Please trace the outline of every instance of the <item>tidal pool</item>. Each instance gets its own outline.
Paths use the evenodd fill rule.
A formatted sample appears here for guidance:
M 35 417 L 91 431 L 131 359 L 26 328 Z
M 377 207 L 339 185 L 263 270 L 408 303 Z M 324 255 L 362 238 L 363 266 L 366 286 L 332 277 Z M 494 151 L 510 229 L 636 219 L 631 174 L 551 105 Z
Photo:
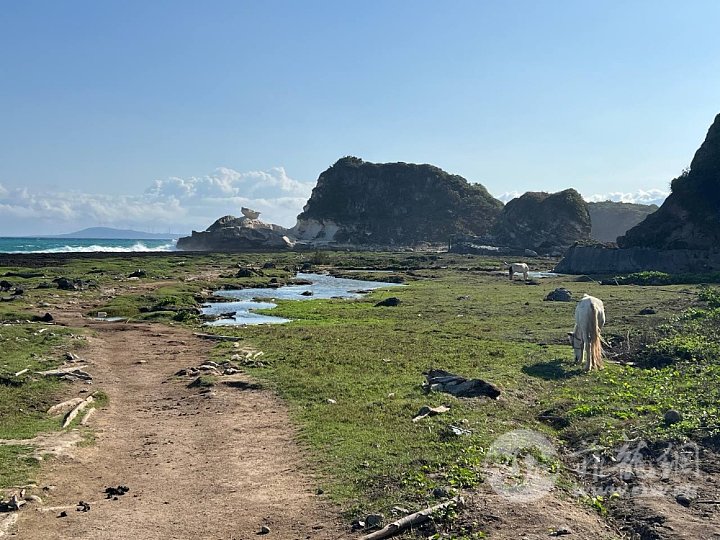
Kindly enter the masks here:
M 310 285 L 299 285 L 293 284 L 275 288 L 254 288 L 216 291 L 215 296 L 229 298 L 227 302 L 210 303 L 202 308 L 202 315 L 216 316 L 235 312 L 232 316 L 224 317 L 206 324 L 213 326 L 269 324 L 280 324 L 289 322 L 289 319 L 254 313 L 254 310 L 277 307 L 271 300 L 304 300 L 338 298 L 359 298 L 366 292 L 380 288 L 401 286 L 396 283 L 369 281 L 345 278 L 337 278 L 329 275 L 310 273 L 298 273 L 295 279 L 309 281 Z

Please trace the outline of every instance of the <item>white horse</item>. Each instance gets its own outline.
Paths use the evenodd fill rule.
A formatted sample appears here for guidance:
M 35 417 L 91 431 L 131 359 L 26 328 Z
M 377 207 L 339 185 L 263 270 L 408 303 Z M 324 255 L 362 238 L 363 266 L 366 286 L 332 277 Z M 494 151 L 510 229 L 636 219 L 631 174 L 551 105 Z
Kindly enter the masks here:
M 576 306 L 575 315 L 575 327 L 573 332 L 568 334 L 570 342 L 574 350 L 576 363 L 582 363 L 585 356 L 585 370 L 602 369 L 602 349 L 600 332 L 605 323 L 604 305 L 602 301 L 594 297 L 585 294 Z
M 527 281 L 528 277 L 529 268 L 526 263 L 513 263 L 511 264 L 505 263 L 509 268 L 509 279 L 512 280 L 514 279 L 514 273 L 522 273 L 524 281 Z

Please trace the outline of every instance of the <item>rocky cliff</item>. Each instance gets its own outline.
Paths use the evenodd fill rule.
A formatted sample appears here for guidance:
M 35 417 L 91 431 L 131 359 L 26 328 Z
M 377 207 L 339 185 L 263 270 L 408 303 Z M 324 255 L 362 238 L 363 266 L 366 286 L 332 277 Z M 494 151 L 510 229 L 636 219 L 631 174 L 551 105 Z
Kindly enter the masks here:
M 503 204 L 491 196 L 483 186 L 469 183 L 462 177 L 450 174 L 434 166 L 403 163 L 375 164 L 353 157 L 344 157 L 321 174 L 309 200 L 298 218 L 298 223 L 291 231 L 299 240 L 361 245 L 411 245 L 421 242 L 447 242 L 452 234 L 467 234 L 480 235 L 486 233 L 502 210 Z
M 662 249 L 675 249 L 708 250 L 720 244 L 720 114 L 718 114 L 708 132 L 705 140 L 695 154 L 689 169 L 672 181 L 670 195 L 659 209 L 618 239 L 618 244 L 622 247 L 644 247 Z
M 616 242 L 618 237 L 625 234 L 628 230 L 641 222 L 650 214 L 657 210 L 659 206 L 607 201 L 587 203 L 592 225 L 590 235 L 591 239 L 601 242 Z
M 494 245 L 528 249 L 541 253 L 562 253 L 576 241 L 589 239 L 591 223 L 587 204 L 575 189 L 567 189 L 563 191 L 551 194 L 542 192 L 528 192 L 519 197 L 508 202 L 491 231 L 491 240 Z
M 247 217 L 248 213 L 243 208 L 245 216 L 239 218 L 229 215 L 220 218 L 213 223 L 207 230 L 202 232 L 192 231 L 191 236 L 178 239 L 177 244 L 177 249 L 204 251 L 238 251 L 258 249 L 285 249 L 293 246 L 287 236 L 288 230 L 278 225 L 265 223 L 256 218 Z M 260 216 L 256 211 L 249 215 Z

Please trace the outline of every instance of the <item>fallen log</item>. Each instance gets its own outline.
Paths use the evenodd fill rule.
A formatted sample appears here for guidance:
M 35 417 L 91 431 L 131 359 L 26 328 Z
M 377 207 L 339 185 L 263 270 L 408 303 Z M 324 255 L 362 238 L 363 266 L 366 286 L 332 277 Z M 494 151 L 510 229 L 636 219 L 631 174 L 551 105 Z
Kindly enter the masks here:
M 73 410 L 69 412 L 64 421 L 62 427 L 63 429 L 67 427 L 75 418 L 75 417 L 91 403 L 95 400 L 93 396 L 90 396 L 84 400 L 76 406 Z
M 29 368 L 25 368 L 25 369 L 19 371 L 14 374 L 15 377 L 18 377 L 29 371 Z
M 51 370 L 43 371 L 36 372 L 37 374 L 45 376 L 62 376 L 68 374 L 72 374 L 72 372 L 88 367 L 86 364 L 84 365 L 75 366 L 64 368 L 60 368 Z
M 214 340 L 221 341 L 240 341 L 244 338 L 235 336 L 228 336 L 212 334 L 202 333 L 193 333 L 194 336 L 204 339 Z
M 419 525 L 428 521 L 432 518 L 432 514 L 439 511 L 455 505 L 459 507 L 464 506 L 464 500 L 460 495 L 449 500 L 439 504 L 414 513 L 399 519 L 379 530 L 361 537 L 360 540 L 381 540 L 398 534 L 408 528 Z
M 51 407 L 47 410 L 47 414 L 52 415 L 58 414 L 62 412 L 66 409 L 69 410 L 73 408 L 83 401 L 85 398 L 77 397 L 66 401 L 62 402 Z

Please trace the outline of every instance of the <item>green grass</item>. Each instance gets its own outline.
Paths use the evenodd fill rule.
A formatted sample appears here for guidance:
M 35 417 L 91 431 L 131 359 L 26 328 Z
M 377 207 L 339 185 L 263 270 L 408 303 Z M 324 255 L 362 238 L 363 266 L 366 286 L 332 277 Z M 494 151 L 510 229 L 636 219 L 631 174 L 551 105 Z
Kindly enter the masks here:
M 204 329 L 210 332 L 239 335 L 243 341 L 264 351 L 263 367 L 248 370 L 287 400 L 302 441 L 320 475 L 320 486 L 354 516 L 363 511 L 386 511 L 400 503 L 414 509 L 433 503 L 432 488 L 443 487 L 459 490 L 481 484 L 488 447 L 496 437 L 516 428 L 537 430 L 554 440 L 558 448 L 572 449 L 586 440 L 611 446 L 627 437 L 643 437 L 651 441 L 713 436 L 718 432 L 718 372 L 720 293 L 673 277 L 643 276 L 627 280 L 634 285 L 606 286 L 570 277 L 544 279 L 536 286 L 507 280 L 501 259 L 453 254 L 320 252 L 316 253 L 242 254 L 155 257 L 139 260 L 108 259 L 74 261 L 46 273 L 71 276 L 93 276 L 101 287 L 109 287 L 139 267 L 148 272 L 144 282 L 159 282 L 154 291 L 116 296 L 101 309 L 111 314 L 165 322 L 175 321 L 179 310 L 196 308 L 202 290 L 266 285 L 272 277 L 283 283 L 306 262 L 316 271 L 332 267 L 337 274 L 383 280 L 388 274 L 350 272 L 354 269 L 390 270 L 407 285 L 379 290 L 360 300 L 280 301 L 270 314 L 294 319 L 289 325 Z M 604 371 L 586 374 L 575 365 L 565 334 L 572 329 L 575 303 L 544 302 L 545 295 L 559 285 L 568 288 L 577 299 L 587 292 L 604 300 L 608 322 L 602 334 L 635 367 L 608 363 Z M 495 383 L 504 391 L 501 400 L 459 399 L 443 394 L 425 394 L 420 385 L 428 368 L 440 368 Z M 422 405 L 450 405 L 450 412 L 414 423 L 410 420 Z M 238 266 L 260 267 L 270 260 L 277 266 L 251 278 L 235 278 Z M 661 419 L 668 407 L 681 411 L 684 421 L 667 427 Z M 235 352 L 232 344 L 221 343 L 212 354 L 227 359 Z M 378 301 L 393 295 L 402 299 L 398 307 L 373 307 Z M 47 292 L 32 290 L 24 302 L 41 300 Z M 529 260 L 532 269 L 549 269 L 553 263 Z M 145 306 L 169 308 L 151 313 L 140 313 Z M 454 435 L 451 425 L 470 431 L 467 435 Z M 657 313 L 640 316 L 641 309 L 650 307 Z M 221 275 L 209 282 L 207 269 Z M 571 486 L 572 478 L 563 476 L 562 485 Z M 96 295 L 93 290 L 68 295 Z M 182 322 L 197 325 L 192 316 Z
M 609 318 L 604 335 L 616 340 L 630 333 L 631 339 L 647 338 L 662 321 L 683 307 L 696 304 L 696 296 L 678 285 L 665 288 L 603 287 L 596 283 L 551 279 L 535 287 L 478 271 L 450 269 L 402 287 L 378 291 L 360 300 L 319 300 L 281 303 L 268 313 L 293 319 L 288 325 L 214 330 L 238 334 L 264 351 L 269 367 L 253 370 L 257 376 L 270 381 L 291 406 L 295 421 L 302 427 L 302 438 L 325 476 L 331 494 L 341 502 L 361 501 L 347 508 L 350 513 L 388 509 L 400 501 L 417 507 L 430 503 L 433 486 L 472 487 L 481 482 L 485 450 L 498 435 L 517 428 L 532 428 L 555 438 L 559 446 L 585 439 L 620 440 L 624 433 L 638 433 L 657 438 L 688 435 L 694 425 L 677 425 L 667 429 L 657 427 L 666 406 L 703 410 L 707 404 L 697 401 L 697 389 L 718 374 L 710 369 L 705 380 L 693 380 L 686 371 L 674 376 L 673 393 L 663 394 L 668 374 L 612 365 L 600 373 L 585 374 L 572 363 L 572 351 L 566 343 L 566 332 L 572 329 L 574 303 L 543 302 L 549 290 L 564 285 L 578 298 L 585 292 L 603 298 Z M 425 370 L 435 367 L 494 382 L 504 390 L 501 401 L 456 399 L 444 394 L 425 395 L 420 387 Z M 412 424 L 411 418 L 422 405 L 450 404 L 451 412 Z M 537 420 L 545 411 L 554 409 L 570 423 L 562 430 Z M 374 303 L 388 296 L 400 297 L 401 305 L 391 308 L 375 308 Z M 471 430 L 471 435 L 454 436 L 449 428 L 453 425 Z M 639 315 L 639 310 L 650 305 L 657 309 L 657 315 Z M 232 354 L 226 344 L 219 354 Z M 653 404 L 653 396 L 663 398 Z

